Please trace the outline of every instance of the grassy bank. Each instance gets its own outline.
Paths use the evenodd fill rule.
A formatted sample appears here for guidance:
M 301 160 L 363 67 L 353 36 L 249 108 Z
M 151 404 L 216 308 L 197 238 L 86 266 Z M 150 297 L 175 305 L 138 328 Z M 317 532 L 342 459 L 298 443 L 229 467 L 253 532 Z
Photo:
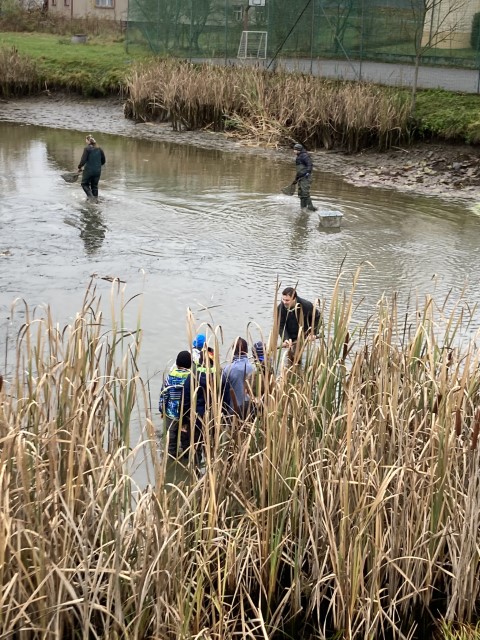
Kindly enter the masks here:
M 132 56 L 127 55 L 123 42 L 110 40 L 105 36 L 91 37 L 86 44 L 72 44 L 70 35 L 55 35 L 44 33 L 2 33 L 1 38 L 3 57 L 12 58 L 16 57 L 30 63 L 28 75 L 22 71 L 12 77 L 11 68 L 0 61 L 0 89 L 4 97 L 21 93 L 33 93 L 42 90 L 66 90 L 89 96 L 120 95 L 124 89 L 127 74 L 135 60 Z M 5 76 L 11 77 L 10 89 L 5 90 Z
M 420 139 L 434 139 L 471 144 L 480 143 L 480 96 L 457 94 L 445 91 L 418 91 L 415 119 L 410 118 L 410 91 L 367 84 L 328 81 L 306 75 L 265 73 L 254 69 L 212 67 L 169 59 L 157 59 L 140 52 L 127 54 L 118 33 L 103 32 L 99 27 L 90 26 L 88 43 L 84 45 L 72 44 L 67 26 L 61 23 L 57 33 L 2 33 L 2 48 L 0 52 L 0 96 L 6 97 L 44 91 L 67 90 L 90 96 L 125 95 L 127 116 L 142 120 L 155 119 L 170 121 L 174 128 L 198 129 L 204 127 L 227 131 L 244 139 L 250 139 L 259 144 L 276 146 L 300 139 L 312 148 L 338 148 L 353 152 L 366 147 L 382 149 Z
M 352 297 L 337 286 L 323 315 L 322 339 L 313 347 L 305 373 L 293 372 L 277 380 L 263 400 L 255 417 L 226 428 L 218 400 L 213 400 L 206 435 L 206 474 L 196 475 L 194 466 L 172 480 L 172 470 L 160 455 L 154 425 L 137 365 L 141 333 L 108 332 L 93 290 L 87 294 L 84 306 L 70 327 L 60 331 L 51 315 L 20 309 L 23 325 L 17 340 L 17 362 L 7 376 L 0 396 L 1 488 L 0 636 L 46 639 L 63 637 L 199 639 L 303 639 L 475 638 L 480 602 L 480 527 L 479 366 L 476 344 L 460 346 L 462 312 L 459 307 L 446 319 L 430 299 L 406 320 L 399 320 L 394 303 L 380 302 L 367 327 L 351 327 Z M 151 487 L 136 493 L 128 462 L 132 458 L 130 427 L 134 419 L 144 426 L 156 474 Z M 123 308 L 123 302 L 112 299 L 112 308 Z
M 451 142 L 464 142 L 470 144 L 480 144 L 480 95 L 464 94 L 458 94 L 441 90 L 419 91 L 417 96 L 416 119 L 415 128 L 417 137 L 435 138 Z

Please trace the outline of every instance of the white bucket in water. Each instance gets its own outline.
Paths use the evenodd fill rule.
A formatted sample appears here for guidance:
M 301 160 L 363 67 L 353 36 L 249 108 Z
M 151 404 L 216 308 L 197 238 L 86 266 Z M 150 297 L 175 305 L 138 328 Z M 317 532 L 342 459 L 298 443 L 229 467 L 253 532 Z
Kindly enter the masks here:
M 340 211 L 330 210 L 323 210 L 318 212 L 319 220 L 320 224 L 324 227 L 340 227 L 343 215 Z

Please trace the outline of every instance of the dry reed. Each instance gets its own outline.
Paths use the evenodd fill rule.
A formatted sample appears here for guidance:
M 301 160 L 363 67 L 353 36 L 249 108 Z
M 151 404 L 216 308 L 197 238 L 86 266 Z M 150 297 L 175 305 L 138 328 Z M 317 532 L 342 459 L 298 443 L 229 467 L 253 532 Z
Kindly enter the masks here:
M 207 464 L 202 475 L 191 464 L 182 479 L 169 484 L 167 462 L 157 451 L 136 363 L 140 342 L 140 329 L 128 335 L 117 318 L 112 332 L 106 332 L 95 291 L 88 291 L 83 308 L 70 326 L 60 331 L 48 312 L 44 318 L 32 318 L 28 310 L 18 338 L 17 365 L 0 395 L 1 486 L 0 585 L 0 636 L 7 638 L 205 638 L 223 640 L 242 638 L 412 638 L 419 624 L 434 617 L 464 624 L 476 619 L 480 598 L 480 454 L 471 448 L 480 383 L 477 348 L 457 343 L 463 316 L 458 308 L 443 320 L 431 299 L 399 328 L 395 301 L 379 303 L 377 316 L 365 327 L 350 326 L 354 299 L 338 284 L 328 305 L 322 304 L 322 337 L 309 346 L 304 370 L 293 369 L 265 388 L 261 411 L 245 422 L 226 428 L 219 401 L 212 404 L 205 436 Z M 153 450 L 155 485 L 137 493 L 127 467 L 131 455 L 129 425 L 137 410 Z
M 341 148 L 353 151 L 369 146 L 385 149 L 402 141 L 408 134 L 409 103 L 399 93 L 365 83 L 335 82 L 301 74 L 273 73 L 253 68 L 219 67 L 206 64 L 197 65 L 183 61 L 168 59 L 138 66 L 126 80 L 128 96 L 125 106 L 125 116 L 140 120 L 154 119 L 171 122 L 173 129 L 190 129 L 209 128 L 228 131 L 232 134 L 264 144 L 274 146 L 299 139 L 310 147 Z
M 38 71 L 36 63 L 26 56 L 19 53 L 15 47 L 0 47 L 0 96 L 6 98 L 14 96 L 37 93 L 41 85 L 41 77 Z

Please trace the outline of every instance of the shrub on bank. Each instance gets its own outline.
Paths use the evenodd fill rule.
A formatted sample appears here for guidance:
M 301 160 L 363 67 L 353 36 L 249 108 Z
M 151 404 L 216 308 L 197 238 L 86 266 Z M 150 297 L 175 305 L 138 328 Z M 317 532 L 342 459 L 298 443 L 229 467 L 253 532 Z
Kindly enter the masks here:
M 465 142 L 469 144 L 480 144 L 480 96 L 473 94 L 457 94 L 442 90 L 426 90 L 418 93 L 416 111 L 416 135 L 427 139 L 438 138 L 451 142 Z
M 41 77 L 36 63 L 28 57 L 19 53 L 15 47 L 0 47 L 0 96 L 6 98 L 19 95 L 34 94 L 38 92 L 41 86 Z
M 17 5 L 11 5 L 8 9 L 0 12 L 0 31 L 11 32 L 27 32 L 32 33 L 36 32 L 60 35 L 70 35 L 80 33 L 85 33 L 92 37 L 102 36 L 109 38 L 117 38 L 122 37 L 121 25 L 117 20 L 104 19 L 89 15 L 83 18 L 56 16 L 38 7 L 27 10 L 20 9 Z
M 87 292 L 85 303 L 72 325 L 60 331 L 48 311 L 42 319 L 23 308 L 16 358 L 0 396 L 2 535 L 0 573 L 0 636 L 33 638 L 85 636 L 139 640 L 150 638 L 308 638 L 312 640 L 411 637 L 420 627 L 422 639 L 430 636 L 435 619 L 448 639 L 478 615 L 480 583 L 480 530 L 479 363 L 477 346 L 462 343 L 461 309 L 441 320 L 431 299 L 398 326 L 396 305 L 381 301 L 367 327 L 351 327 L 353 297 L 337 286 L 323 315 L 322 331 L 303 372 L 294 370 L 279 378 L 264 398 L 256 415 L 230 429 L 223 422 L 219 403 L 212 404 L 206 434 L 206 473 L 197 474 L 192 459 L 176 478 L 161 453 L 137 364 L 141 333 L 107 332 L 95 292 Z M 150 487 L 138 492 L 130 471 L 133 454 L 130 429 L 133 420 L 144 425 L 155 472 Z M 455 620 L 458 626 L 443 624 L 442 619 Z M 120 317 L 111 326 L 124 327 Z

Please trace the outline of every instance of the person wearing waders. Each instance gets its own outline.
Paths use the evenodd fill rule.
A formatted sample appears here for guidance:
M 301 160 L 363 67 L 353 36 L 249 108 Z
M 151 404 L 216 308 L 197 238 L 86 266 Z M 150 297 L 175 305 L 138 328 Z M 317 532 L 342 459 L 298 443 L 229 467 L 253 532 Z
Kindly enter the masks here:
M 310 197 L 310 190 L 312 178 L 313 163 L 311 157 L 303 146 L 297 142 L 294 146 L 294 152 L 296 156 L 296 177 L 295 181 L 298 186 L 298 195 L 300 199 L 301 208 L 313 211 L 318 210 L 314 206 Z
M 97 146 L 95 139 L 91 135 L 87 135 L 86 140 L 86 145 L 84 149 L 82 157 L 78 166 L 78 171 L 83 171 L 81 185 L 87 196 L 88 200 L 98 202 L 98 185 L 101 174 L 102 167 L 105 163 L 105 155 L 102 149 Z

